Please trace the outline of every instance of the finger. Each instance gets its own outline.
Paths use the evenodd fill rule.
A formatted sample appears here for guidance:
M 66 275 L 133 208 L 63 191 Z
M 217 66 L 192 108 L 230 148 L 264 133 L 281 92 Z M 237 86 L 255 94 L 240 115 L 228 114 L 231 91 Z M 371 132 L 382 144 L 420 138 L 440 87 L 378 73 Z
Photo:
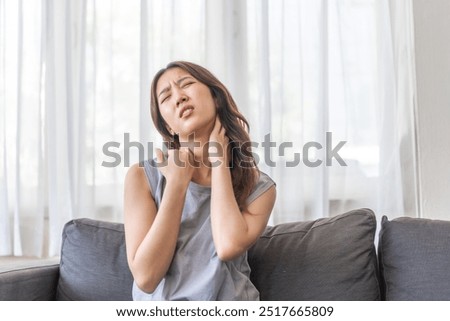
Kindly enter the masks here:
M 197 163 L 196 163 L 194 151 L 191 148 L 187 147 L 181 147 L 180 150 L 180 158 L 185 162 L 192 166 L 196 166 Z
M 242 119 L 238 118 L 237 118 L 239 123 L 243 129 L 247 132 L 248 132 L 248 128 L 246 124 Z
M 158 148 L 155 148 L 155 152 L 157 161 L 156 162 L 158 167 L 160 167 L 166 165 L 166 159 L 162 150 Z
M 155 152 L 157 160 L 158 164 L 159 163 L 163 162 L 164 159 L 162 150 L 158 148 L 155 148 Z
M 168 149 L 167 152 L 167 158 L 171 158 L 173 159 L 175 155 L 175 153 L 177 153 L 180 151 L 177 149 Z
M 224 129 L 225 130 L 223 125 L 222 124 L 220 120 L 220 117 L 217 115 L 216 117 L 214 129 L 217 133 L 223 133 Z

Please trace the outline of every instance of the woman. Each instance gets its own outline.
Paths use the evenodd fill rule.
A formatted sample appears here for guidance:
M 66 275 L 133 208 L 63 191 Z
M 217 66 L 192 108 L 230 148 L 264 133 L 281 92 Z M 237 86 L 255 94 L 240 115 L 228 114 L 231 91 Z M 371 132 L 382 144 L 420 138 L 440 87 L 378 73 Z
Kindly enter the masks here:
M 247 250 L 258 238 L 265 229 L 276 198 L 275 184 L 268 176 L 258 170 L 249 147 L 248 125 L 225 86 L 205 68 L 191 63 L 178 61 L 171 63 L 155 75 L 151 88 L 151 115 L 156 128 L 171 147 L 165 154 L 157 148 L 156 158 L 131 167 L 126 175 L 124 202 L 126 243 L 128 263 L 134 278 L 133 295 L 134 300 L 259 300 L 259 293 L 249 279 L 250 269 L 247 260 Z

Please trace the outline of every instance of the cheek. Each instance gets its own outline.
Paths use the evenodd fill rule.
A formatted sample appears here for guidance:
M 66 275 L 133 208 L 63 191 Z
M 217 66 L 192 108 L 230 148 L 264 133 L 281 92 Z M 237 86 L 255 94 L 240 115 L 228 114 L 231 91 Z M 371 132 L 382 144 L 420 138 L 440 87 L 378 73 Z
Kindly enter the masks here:
M 205 117 L 209 119 L 209 118 L 214 117 L 217 113 L 217 108 L 214 100 L 212 99 L 205 99 L 202 105 L 202 112 L 204 116 Z
M 168 111 L 163 108 L 161 108 L 160 111 L 161 116 L 168 126 L 173 127 L 174 120 L 173 117 L 173 113 L 168 112 Z
M 209 110 L 213 113 L 216 113 L 217 109 L 217 106 L 216 101 L 212 96 L 209 91 L 205 93 L 204 92 L 203 99 L 208 110 Z
M 169 116 L 166 110 L 164 109 L 160 109 L 160 113 L 164 120 L 167 120 L 168 115 Z

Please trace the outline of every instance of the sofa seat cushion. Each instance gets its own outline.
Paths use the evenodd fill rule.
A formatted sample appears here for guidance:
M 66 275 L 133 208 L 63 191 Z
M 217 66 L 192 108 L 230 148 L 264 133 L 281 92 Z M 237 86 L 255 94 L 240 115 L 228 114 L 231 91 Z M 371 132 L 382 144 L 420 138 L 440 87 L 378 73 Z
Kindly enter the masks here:
M 380 293 L 374 237 L 376 229 L 376 219 L 374 213 L 368 209 L 360 209 L 329 218 L 324 218 L 313 221 L 281 224 L 274 227 L 269 227 L 249 252 L 249 261 L 252 269 L 251 276 L 252 281 L 259 290 L 261 300 L 380 300 Z
M 123 224 L 119 223 L 104 222 L 90 219 L 75 219 L 66 224 L 63 231 L 59 280 L 56 296 L 56 300 L 72 300 L 83 301 L 91 300 L 106 301 L 111 300 L 115 301 L 132 300 L 131 294 L 133 279 L 127 264 Z
M 385 215 L 382 219 L 379 242 L 379 251 L 380 269 L 386 300 L 450 300 L 450 222 L 446 221 L 403 217 L 394 219 L 390 222 Z

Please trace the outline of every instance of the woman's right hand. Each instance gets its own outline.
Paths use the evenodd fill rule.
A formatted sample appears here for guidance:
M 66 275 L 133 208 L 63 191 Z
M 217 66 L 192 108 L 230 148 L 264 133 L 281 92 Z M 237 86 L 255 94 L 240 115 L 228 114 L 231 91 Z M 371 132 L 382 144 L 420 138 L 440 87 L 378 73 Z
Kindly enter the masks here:
M 192 178 L 193 173 L 194 169 L 194 157 L 192 152 L 186 147 L 182 147 L 179 149 L 168 149 L 166 156 L 160 148 L 156 148 L 156 155 L 158 167 L 168 183 L 182 184 L 182 186 L 187 187 Z

